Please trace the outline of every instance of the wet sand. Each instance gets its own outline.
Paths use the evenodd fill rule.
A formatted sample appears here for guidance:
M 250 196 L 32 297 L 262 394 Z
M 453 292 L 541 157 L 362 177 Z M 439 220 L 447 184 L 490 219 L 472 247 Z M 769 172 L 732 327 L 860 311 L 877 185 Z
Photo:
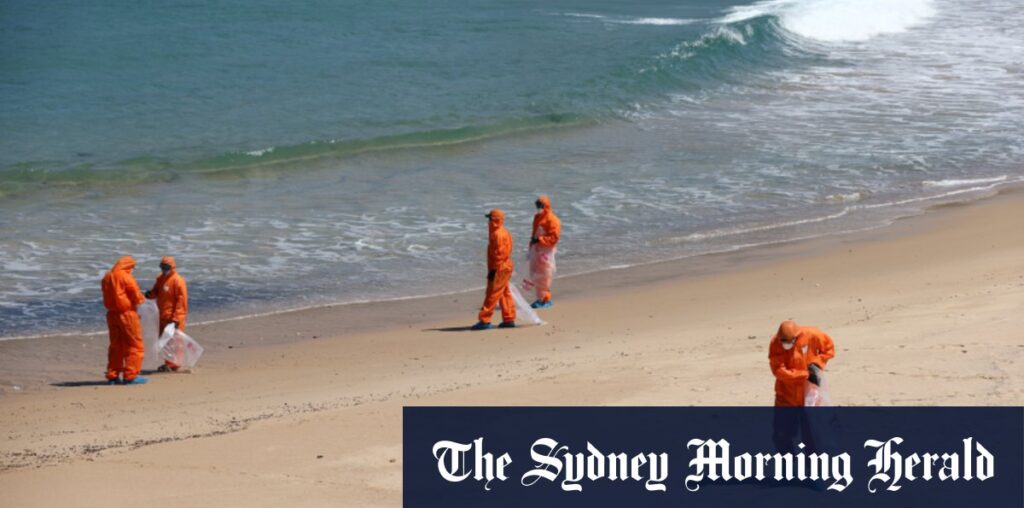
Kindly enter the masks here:
M 105 359 L 105 335 L 0 342 L 0 504 L 7 506 L 107 506 L 116 487 L 127 486 L 135 503 L 173 503 L 191 506 L 397 506 L 401 504 L 401 408 L 405 405 L 770 405 L 773 379 L 767 365 L 767 343 L 779 321 L 789 318 L 826 329 L 836 340 L 837 356 L 829 366 L 834 402 L 845 405 L 1022 405 L 1024 396 L 1024 192 L 1013 190 L 970 204 L 943 206 L 879 230 L 558 279 L 555 307 L 542 311 L 547 326 L 480 332 L 460 331 L 474 320 L 481 292 L 376 304 L 331 307 L 190 327 L 189 332 L 208 348 L 200 368 L 191 374 L 153 374 L 148 386 L 97 387 Z

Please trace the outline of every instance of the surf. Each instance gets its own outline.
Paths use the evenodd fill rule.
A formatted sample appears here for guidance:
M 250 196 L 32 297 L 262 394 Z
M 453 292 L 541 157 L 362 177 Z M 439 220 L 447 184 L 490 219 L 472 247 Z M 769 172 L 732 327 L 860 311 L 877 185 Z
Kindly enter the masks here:
M 881 35 L 901 33 L 928 22 L 937 12 L 933 0 L 769 0 L 746 6 L 734 7 L 721 21 L 727 25 L 766 16 L 777 17 L 782 28 L 800 37 L 828 43 L 865 41 Z

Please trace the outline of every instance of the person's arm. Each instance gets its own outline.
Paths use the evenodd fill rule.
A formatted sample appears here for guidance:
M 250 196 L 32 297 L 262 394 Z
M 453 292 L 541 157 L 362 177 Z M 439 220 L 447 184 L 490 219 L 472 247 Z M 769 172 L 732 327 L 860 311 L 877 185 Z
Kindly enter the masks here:
M 538 245 L 539 244 L 546 247 L 552 247 L 556 245 L 560 237 L 560 231 L 561 227 L 559 221 L 553 217 L 547 222 L 544 235 L 536 236 Z
M 494 279 L 490 272 L 495 271 L 499 261 L 498 258 L 498 244 L 496 237 L 492 234 L 489 238 L 487 253 L 487 259 L 488 279 Z
M 505 233 L 498 236 L 496 244 L 497 243 L 495 255 L 495 269 L 510 258 L 512 249 L 512 242 L 511 235 L 506 231 L 503 232 Z
M 153 286 L 145 292 L 144 296 L 148 299 L 155 299 L 159 291 L 159 287 L 160 277 L 157 277 L 154 282 Z
M 175 298 L 172 313 L 172 321 L 174 321 L 178 327 L 185 321 L 187 313 L 187 286 L 183 279 L 176 277 L 175 294 Z
M 769 357 L 771 369 L 776 378 L 785 381 L 797 381 L 806 380 L 810 373 L 805 369 L 794 369 L 790 368 L 785 365 L 785 357 L 781 354 L 772 353 Z
M 824 368 L 826 363 L 835 356 L 835 347 L 832 339 L 828 334 L 821 332 L 817 337 L 817 357 L 820 361 L 819 367 Z
M 145 298 L 133 276 L 128 275 L 126 279 L 126 295 L 133 306 L 137 306 L 141 304 L 145 301 Z

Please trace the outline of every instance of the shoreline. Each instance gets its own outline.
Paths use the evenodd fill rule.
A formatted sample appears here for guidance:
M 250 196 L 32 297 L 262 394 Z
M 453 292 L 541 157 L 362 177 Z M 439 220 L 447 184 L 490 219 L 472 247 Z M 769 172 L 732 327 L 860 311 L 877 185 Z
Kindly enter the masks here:
M 636 269 L 651 265 L 701 260 L 710 257 L 742 253 L 747 250 L 792 243 L 811 242 L 831 237 L 853 236 L 893 226 L 897 222 L 929 213 L 935 209 L 950 205 L 970 204 L 987 200 L 1005 193 L 1024 191 L 1024 179 L 1008 179 L 1005 175 L 1001 178 L 971 180 L 969 184 L 978 184 L 983 186 L 954 189 L 937 195 L 908 198 L 887 203 L 862 205 L 854 204 L 848 205 L 840 215 L 862 207 L 867 209 L 888 208 L 910 203 L 925 203 L 925 207 L 905 211 L 892 217 L 883 218 L 879 223 L 854 228 L 758 243 L 733 245 L 719 250 L 683 255 L 661 259 L 609 265 L 556 277 L 558 281 L 587 276 L 600 276 L 605 272 Z M 459 296 L 481 291 L 485 285 L 446 291 L 438 293 L 390 297 L 374 300 L 366 300 L 316 303 L 295 307 L 284 305 L 268 305 L 266 310 L 243 311 L 237 307 L 211 311 L 206 320 L 190 322 L 192 327 L 215 325 L 240 320 L 270 318 L 291 313 L 385 304 Z M 0 336 L 0 344 L 9 341 L 80 338 L 106 335 L 105 327 L 90 331 L 76 330 L 31 333 L 22 335 Z M 834 217 L 826 216 L 799 220 L 792 224 L 784 223 L 755 226 L 748 228 L 753 231 L 783 229 L 810 222 L 826 221 Z M 742 234 L 745 230 L 725 235 Z M 707 233 L 695 233 L 703 237 Z
M 206 349 L 206 359 L 230 349 L 285 344 L 297 344 L 342 333 L 347 335 L 381 331 L 382 315 L 391 317 L 383 329 L 396 330 L 464 316 L 468 326 L 474 320 L 483 285 L 479 287 L 436 294 L 347 303 L 327 303 L 235 316 L 220 317 L 190 324 L 189 330 Z M 859 229 L 839 231 L 803 238 L 784 239 L 761 245 L 740 246 L 722 251 L 592 270 L 556 278 L 558 300 L 579 298 L 587 293 L 603 294 L 610 291 L 641 289 L 652 284 L 725 274 L 731 270 L 743 269 L 817 253 L 841 243 L 867 241 L 912 233 L 912 229 L 950 208 L 978 206 L 1005 196 L 1024 195 L 1024 183 L 1011 182 L 997 184 L 980 195 L 970 195 L 966 198 L 934 203 L 911 214 L 895 217 L 884 223 Z M 27 373 L 22 360 L 46 353 L 47 349 L 59 348 L 67 352 L 58 355 L 65 367 L 98 362 L 106 355 L 106 329 L 83 333 L 58 333 L 0 339 L 0 394 L 40 388 L 65 380 L 71 372 L 85 379 L 90 371 L 102 371 L 102 365 L 93 369 L 45 370 L 43 376 L 37 368 Z M 242 323 L 266 323 L 278 320 L 319 321 L 318 326 L 283 336 L 277 335 L 246 338 L 249 328 Z
M 557 304 L 542 314 L 549 325 L 482 332 L 458 331 L 473 320 L 479 293 L 356 309 L 311 311 L 189 328 L 208 350 L 195 374 L 154 374 L 149 385 L 132 387 L 98 386 L 106 338 L 0 342 L 3 378 L 23 374 L 35 383 L 16 393 L 5 383 L 0 401 L 0 488 L 9 504 L 20 506 L 104 506 L 110 503 L 107 477 L 137 485 L 157 485 L 168 475 L 189 488 L 196 506 L 309 504 L 337 504 L 340 495 L 353 507 L 401 505 L 402 407 L 412 405 L 665 405 L 764 406 L 773 403 L 773 379 L 766 362 L 768 341 L 779 321 L 789 318 L 824 329 L 836 340 L 837 357 L 828 365 L 833 400 L 842 406 L 1021 405 L 1024 401 L 1024 317 L 1019 311 L 1024 303 L 1024 192 L 1017 188 L 977 202 L 945 205 L 881 229 L 739 252 L 562 279 L 555 288 Z M 178 494 L 154 489 L 146 493 L 150 501 L 172 502 Z

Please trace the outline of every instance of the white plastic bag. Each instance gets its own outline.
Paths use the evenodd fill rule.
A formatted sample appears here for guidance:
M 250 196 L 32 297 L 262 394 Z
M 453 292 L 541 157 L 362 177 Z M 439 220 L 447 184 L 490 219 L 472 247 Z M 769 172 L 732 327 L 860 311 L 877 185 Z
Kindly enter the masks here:
M 160 335 L 159 324 L 159 311 L 154 300 L 146 299 L 143 303 L 137 306 L 137 311 L 140 317 L 141 325 L 145 348 L 143 364 L 143 369 L 151 370 L 156 368 L 164 362 L 160 357 L 158 344 Z
M 159 344 L 160 358 L 170 362 L 179 367 L 189 369 L 194 368 L 202 355 L 204 350 L 192 337 L 179 330 L 178 331 L 172 322 L 166 326 L 159 340 Z
M 545 323 L 541 320 L 535 309 L 533 309 L 523 296 L 515 284 L 510 283 L 509 286 L 516 306 L 517 316 L 518 319 L 532 325 L 541 325 Z
M 807 382 L 805 388 L 805 407 L 820 407 L 832 405 L 829 394 L 827 378 L 823 372 L 819 370 L 819 376 L 820 386 Z

